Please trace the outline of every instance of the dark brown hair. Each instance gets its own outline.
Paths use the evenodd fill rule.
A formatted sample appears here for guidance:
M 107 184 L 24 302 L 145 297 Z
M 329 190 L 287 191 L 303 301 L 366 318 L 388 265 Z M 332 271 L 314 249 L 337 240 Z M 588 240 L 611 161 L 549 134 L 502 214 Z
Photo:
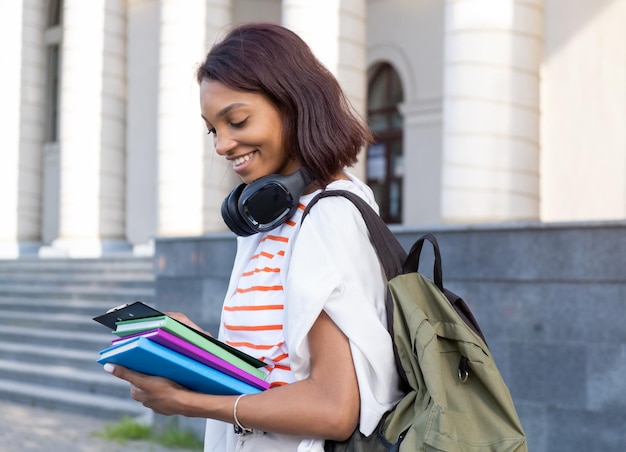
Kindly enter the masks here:
M 356 163 L 357 155 L 362 147 L 372 142 L 371 132 L 353 112 L 337 80 L 315 57 L 306 43 L 293 32 L 281 26 L 268 23 L 247 23 L 235 27 L 219 42 L 214 45 L 197 71 L 197 79 L 200 84 L 204 78 L 218 81 L 235 90 L 263 93 L 279 109 L 283 118 L 284 144 L 290 154 L 313 173 L 316 180 L 325 185 L 341 170 Z

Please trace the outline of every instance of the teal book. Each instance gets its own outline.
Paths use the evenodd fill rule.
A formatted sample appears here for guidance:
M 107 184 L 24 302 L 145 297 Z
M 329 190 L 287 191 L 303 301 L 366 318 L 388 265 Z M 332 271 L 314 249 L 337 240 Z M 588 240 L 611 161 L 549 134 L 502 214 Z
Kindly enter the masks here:
M 145 337 L 140 336 L 100 351 L 100 357 L 97 361 L 101 364 L 111 363 L 120 365 L 141 373 L 163 377 L 171 380 L 193 391 L 209 394 L 224 395 L 252 394 L 262 392 L 259 388 L 249 384 L 152 341 Z

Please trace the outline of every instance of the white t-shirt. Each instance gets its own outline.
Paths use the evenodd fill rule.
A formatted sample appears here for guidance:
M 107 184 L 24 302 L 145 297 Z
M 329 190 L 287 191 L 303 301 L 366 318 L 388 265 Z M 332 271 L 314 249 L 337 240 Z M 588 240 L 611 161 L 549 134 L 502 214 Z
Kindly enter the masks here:
M 311 211 L 301 226 L 298 220 L 285 253 L 280 275 L 284 289 L 284 337 L 289 356 L 289 365 L 295 380 L 305 379 L 310 373 L 310 357 L 308 333 L 323 309 L 349 339 L 359 386 L 361 406 L 359 428 L 366 435 L 372 432 L 382 415 L 397 403 L 403 394 L 399 393 L 391 339 L 386 329 L 385 297 L 386 293 L 386 281 L 360 212 L 348 200 L 339 196 L 322 199 Z M 208 420 L 205 436 L 205 452 L 237 451 L 244 441 L 247 449 L 304 452 L 323 451 L 324 441 L 319 439 L 295 438 L 283 435 L 269 434 L 260 436 L 248 435 L 239 439 L 230 424 Z M 227 301 L 236 291 L 240 276 L 258 248 L 262 233 L 251 236 L 238 238 L 238 249 L 226 297 Z M 354 192 L 377 209 L 371 189 L 349 173 L 350 180 L 333 181 L 326 189 L 340 189 Z M 301 197 L 302 204 L 307 204 L 314 194 Z M 223 323 L 219 338 L 224 336 Z

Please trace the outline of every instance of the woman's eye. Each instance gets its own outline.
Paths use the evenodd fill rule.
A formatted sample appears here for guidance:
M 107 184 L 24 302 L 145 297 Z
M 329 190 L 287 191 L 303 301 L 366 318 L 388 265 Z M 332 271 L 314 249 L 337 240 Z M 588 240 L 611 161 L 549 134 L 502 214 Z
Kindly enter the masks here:
M 239 122 L 231 122 L 231 126 L 235 128 L 240 128 L 244 125 L 248 118 L 245 118 L 245 119 Z

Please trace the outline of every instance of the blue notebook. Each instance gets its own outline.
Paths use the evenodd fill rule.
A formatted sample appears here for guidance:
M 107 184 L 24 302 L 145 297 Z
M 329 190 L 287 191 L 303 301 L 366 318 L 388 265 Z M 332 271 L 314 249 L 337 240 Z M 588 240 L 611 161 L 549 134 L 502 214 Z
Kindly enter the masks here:
M 189 389 L 198 392 L 217 395 L 231 395 L 260 393 L 260 389 L 194 360 L 154 342 L 147 338 L 139 336 L 133 339 L 100 351 L 100 358 L 96 361 L 102 364 L 108 363 L 117 364 L 142 373 L 164 377 L 176 382 Z

